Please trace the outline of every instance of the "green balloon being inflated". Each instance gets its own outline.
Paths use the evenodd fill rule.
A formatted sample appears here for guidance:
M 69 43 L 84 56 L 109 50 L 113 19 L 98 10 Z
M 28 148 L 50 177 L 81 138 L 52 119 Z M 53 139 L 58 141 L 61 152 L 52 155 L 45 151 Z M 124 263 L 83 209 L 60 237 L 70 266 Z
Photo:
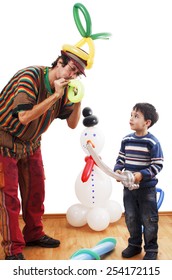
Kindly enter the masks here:
M 68 99 L 73 103 L 77 103 L 81 101 L 84 95 L 84 88 L 83 84 L 78 80 L 74 79 L 70 81 L 68 85 Z

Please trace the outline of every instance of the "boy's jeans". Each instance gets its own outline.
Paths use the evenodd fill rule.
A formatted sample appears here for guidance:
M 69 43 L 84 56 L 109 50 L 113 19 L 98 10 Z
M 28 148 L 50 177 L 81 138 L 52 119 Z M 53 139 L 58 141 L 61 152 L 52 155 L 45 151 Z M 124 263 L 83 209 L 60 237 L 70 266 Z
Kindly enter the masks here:
M 138 189 L 129 191 L 125 186 L 124 189 L 124 195 L 123 200 L 124 198 L 125 215 L 125 219 L 130 235 L 128 241 L 129 245 L 141 247 L 142 241 L 142 233 L 143 235 L 145 244 L 144 247 L 145 251 L 159 252 L 158 251 L 157 237 L 158 231 L 158 207 L 157 209 L 156 187 L 142 187 Z

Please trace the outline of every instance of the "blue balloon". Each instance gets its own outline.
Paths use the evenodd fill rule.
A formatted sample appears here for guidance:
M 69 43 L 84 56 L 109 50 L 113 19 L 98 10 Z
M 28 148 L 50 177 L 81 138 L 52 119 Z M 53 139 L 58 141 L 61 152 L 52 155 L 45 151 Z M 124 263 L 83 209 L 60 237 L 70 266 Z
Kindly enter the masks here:
M 160 188 L 156 188 L 157 193 L 159 193 L 159 197 L 157 203 L 157 205 L 158 209 L 159 209 L 163 201 L 164 197 L 164 191 L 161 189 Z
M 94 247 L 90 249 L 85 248 L 77 251 L 70 257 L 70 259 L 75 260 L 100 260 L 102 255 L 108 253 L 114 249 L 116 245 L 116 239 L 112 237 L 107 237 L 102 240 Z

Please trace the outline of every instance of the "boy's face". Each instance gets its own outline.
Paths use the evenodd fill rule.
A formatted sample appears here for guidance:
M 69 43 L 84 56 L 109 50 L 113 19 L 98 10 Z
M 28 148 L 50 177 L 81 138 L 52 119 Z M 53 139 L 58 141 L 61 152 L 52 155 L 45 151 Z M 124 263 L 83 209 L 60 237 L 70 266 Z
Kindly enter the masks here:
M 131 129 L 136 131 L 137 132 L 141 132 L 147 130 L 150 125 L 151 120 L 145 120 L 144 115 L 139 111 L 133 110 L 131 113 L 130 122 L 129 122 Z

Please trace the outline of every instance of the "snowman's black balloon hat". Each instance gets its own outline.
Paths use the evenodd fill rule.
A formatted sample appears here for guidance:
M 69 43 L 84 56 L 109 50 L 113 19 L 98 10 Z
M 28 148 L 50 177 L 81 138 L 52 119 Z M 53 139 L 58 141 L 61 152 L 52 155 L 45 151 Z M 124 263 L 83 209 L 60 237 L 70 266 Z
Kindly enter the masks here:
M 84 116 L 83 125 L 87 127 L 91 127 L 98 124 L 98 119 L 95 115 L 94 116 L 92 111 L 91 108 L 87 107 L 85 107 L 82 112 L 83 116 Z

